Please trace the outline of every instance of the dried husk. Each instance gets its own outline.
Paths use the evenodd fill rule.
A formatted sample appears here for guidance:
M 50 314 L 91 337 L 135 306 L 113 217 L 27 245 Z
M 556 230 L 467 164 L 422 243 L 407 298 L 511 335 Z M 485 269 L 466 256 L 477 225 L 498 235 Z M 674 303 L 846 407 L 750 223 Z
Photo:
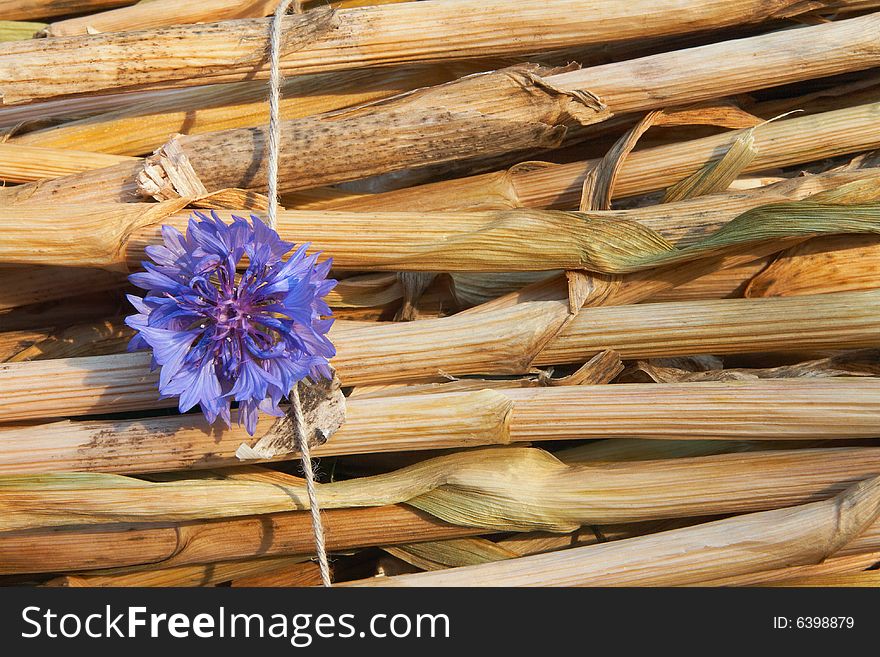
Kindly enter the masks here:
M 760 119 L 743 111 L 732 104 L 723 102 L 712 106 L 705 103 L 679 110 L 656 110 L 647 114 L 632 128 L 619 139 L 594 168 L 587 173 L 579 207 L 581 211 L 610 209 L 615 185 L 623 164 L 644 133 L 654 126 L 688 125 L 700 123 L 711 125 L 721 125 L 732 128 L 752 127 L 760 123 Z M 727 160 L 731 151 L 743 139 L 743 135 L 734 141 L 734 145 L 715 165 Z M 680 196 L 677 200 L 682 200 L 698 194 Z M 745 136 L 751 136 L 753 131 L 746 131 Z M 752 147 L 751 152 L 756 156 L 756 152 Z M 742 166 L 747 166 L 750 160 Z
M 768 256 L 751 262 L 716 270 L 668 290 L 661 291 L 648 297 L 648 301 L 653 302 L 703 300 L 712 299 L 737 298 L 743 297 L 745 290 L 752 279 L 759 273 L 773 260 L 773 256 Z
M 0 42 L 15 41 L 34 38 L 33 37 L 47 26 L 43 23 L 39 23 L 22 21 L 16 21 L 0 20 Z
M 664 195 L 662 203 L 669 203 L 699 196 L 721 192 L 725 191 L 738 176 L 753 162 L 757 155 L 754 136 L 755 128 L 751 128 L 735 139 L 721 158 L 709 163 L 696 172 L 669 188 Z
M 867 349 L 840 353 L 830 357 L 795 364 L 766 368 L 728 368 L 694 372 L 672 366 L 664 366 L 663 362 L 637 361 L 622 379 L 627 380 L 639 380 L 638 373 L 644 373 L 650 380 L 665 383 L 692 381 L 712 381 L 743 380 L 766 378 L 830 377 L 839 376 L 880 376 L 880 349 Z
M 388 546 L 384 548 L 386 552 L 422 570 L 441 570 L 446 568 L 497 561 L 511 558 L 515 558 L 519 555 L 491 541 L 480 538 L 463 538 L 444 541 Z

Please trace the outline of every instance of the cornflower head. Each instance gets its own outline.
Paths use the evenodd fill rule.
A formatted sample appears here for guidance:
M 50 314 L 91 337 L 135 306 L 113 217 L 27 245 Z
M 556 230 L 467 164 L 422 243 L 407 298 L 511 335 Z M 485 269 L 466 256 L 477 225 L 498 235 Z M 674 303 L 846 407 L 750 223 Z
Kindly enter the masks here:
M 249 221 L 233 215 L 231 224 L 226 224 L 212 211 L 210 217 L 197 211 L 190 219 L 185 236 L 169 225 L 162 226 L 164 245 L 150 245 L 145 249 L 152 262 L 142 262 L 145 271 L 128 276 L 134 285 L 147 291 L 144 297 L 126 295 L 138 313 L 126 317 L 126 323 L 137 332 L 129 344 L 129 350 L 152 349 L 153 369 L 160 366 L 159 391 L 161 398 L 179 396 L 179 410 L 184 413 L 198 404 L 210 424 L 220 417 L 229 427 L 231 401 L 238 402 L 240 424 L 253 436 L 260 410 L 274 416 L 284 415 L 278 406 L 302 378 L 332 377 L 328 361 L 336 352 L 326 334 L 333 322 L 330 309 L 323 298 L 337 283 L 327 277 L 331 264 L 330 258 L 316 265 L 317 254 L 306 256 L 307 243 L 301 246 L 285 261 L 284 256 L 294 248 L 253 214 Z M 249 263 L 240 274 L 238 266 L 246 254 Z

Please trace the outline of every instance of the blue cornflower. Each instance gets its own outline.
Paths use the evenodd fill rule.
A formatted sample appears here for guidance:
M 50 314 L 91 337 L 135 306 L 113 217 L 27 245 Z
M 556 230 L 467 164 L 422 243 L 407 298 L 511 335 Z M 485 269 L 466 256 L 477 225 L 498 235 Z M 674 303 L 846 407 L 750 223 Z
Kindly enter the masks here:
M 230 426 L 230 401 L 239 402 L 239 421 L 252 436 L 256 429 L 259 410 L 275 416 L 283 415 L 279 403 L 303 377 L 332 377 L 327 361 L 336 351 L 326 335 L 332 323 L 331 311 L 323 298 L 337 283 L 327 277 L 332 260 L 316 264 L 317 254 L 306 256 L 307 244 L 301 246 L 286 261 L 282 259 L 293 247 L 253 214 L 250 222 L 236 215 L 228 226 L 212 211 L 210 217 L 198 212 L 191 218 L 185 236 L 171 226 L 162 226 L 164 245 L 150 245 L 145 250 L 153 262 L 142 262 L 145 271 L 130 275 L 129 281 L 148 292 L 144 298 L 127 295 L 138 313 L 126 318 L 126 323 L 137 332 L 128 350 L 152 349 L 154 369 L 160 366 L 159 393 L 163 398 L 178 396 L 181 413 L 199 404 L 210 424 L 220 417 Z M 249 266 L 240 274 L 236 267 L 246 254 Z

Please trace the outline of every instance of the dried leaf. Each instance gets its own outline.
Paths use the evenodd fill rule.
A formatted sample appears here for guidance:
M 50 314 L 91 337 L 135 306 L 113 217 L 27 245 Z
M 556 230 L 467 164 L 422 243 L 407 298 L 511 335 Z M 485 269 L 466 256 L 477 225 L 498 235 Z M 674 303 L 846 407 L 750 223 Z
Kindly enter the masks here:
M 322 445 L 345 423 L 346 405 L 338 377 L 334 374 L 332 379 L 320 379 L 314 383 L 304 380 L 298 383 L 299 394 L 308 444 L 312 448 Z M 243 461 L 262 459 L 272 459 L 279 456 L 298 452 L 295 420 L 290 409 L 286 415 L 273 424 L 268 431 L 252 444 L 242 443 L 236 452 L 237 458 Z

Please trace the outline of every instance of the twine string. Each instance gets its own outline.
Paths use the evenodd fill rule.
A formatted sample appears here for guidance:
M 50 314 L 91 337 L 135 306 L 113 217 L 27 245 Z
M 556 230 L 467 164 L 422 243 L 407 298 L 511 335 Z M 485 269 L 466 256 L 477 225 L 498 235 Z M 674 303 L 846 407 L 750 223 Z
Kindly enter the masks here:
M 293 388 L 290 395 L 291 407 L 293 415 L 297 441 L 301 457 L 302 467 L 305 475 L 314 539 L 322 582 L 325 587 L 331 587 L 331 582 L 329 564 L 315 481 L 310 449 L 306 435 L 306 430 L 302 407 L 297 383 Z
M 293 0 L 282 0 L 276 8 L 271 21 L 271 27 L 269 40 L 270 60 L 269 95 L 268 157 L 268 223 L 270 228 L 275 229 L 277 222 L 278 196 L 278 161 L 280 149 L 280 91 L 282 83 L 282 77 L 280 67 L 280 56 L 282 32 L 282 19 L 286 15 Z
M 275 231 L 277 224 L 278 194 L 278 176 L 280 144 L 280 92 L 282 81 L 280 66 L 280 47 L 282 32 L 282 20 L 294 0 L 282 0 L 277 7 L 271 20 L 271 28 L 269 42 L 270 58 L 268 151 L 268 204 L 267 223 Z M 302 406 L 297 383 L 290 392 L 291 411 L 293 415 L 297 446 L 300 452 L 302 467 L 305 477 L 315 544 L 322 582 L 327 588 L 332 585 L 323 527 L 317 495 L 313 465 L 311 457 Z

